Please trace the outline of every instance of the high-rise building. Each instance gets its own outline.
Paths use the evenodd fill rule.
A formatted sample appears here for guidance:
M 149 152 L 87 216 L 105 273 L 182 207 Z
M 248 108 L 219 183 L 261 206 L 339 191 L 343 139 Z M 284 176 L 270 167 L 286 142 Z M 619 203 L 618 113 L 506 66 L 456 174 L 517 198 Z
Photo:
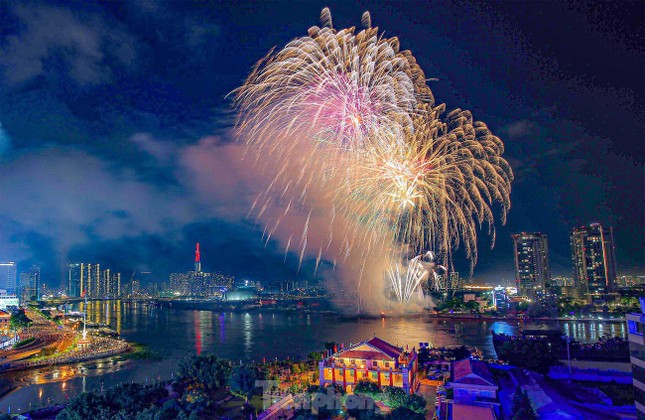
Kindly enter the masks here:
M 131 291 L 132 295 L 138 295 L 141 291 L 141 286 L 139 280 L 135 279 L 133 279 L 131 283 Z
M 67 297 L 79 297 L 82 295 L 81 280 L 82 264 L 80 263 L 69 262 L 67 265 Z
M 571 236 L 571 243 L 574 274 L 574 284 L 580 299 L 592 300 L 615 290 L 616 274 L 615 247 L 612 227 L 606 228 L 597 222 L 591 225 L 573 229 Z
M 85 263 L 81 263 L 81 279 L 80 283 L 81 287 L 81 296 L 94 297 L 95 295 L 95 290 L 98 282 L 97 275 L 97 265 L 100 273 L 100 266 L 97 264 Z
M 185 296 L 194 296 L 211 297 L 221 295 L 222 289 L 230 289 L 233 284 L 233 278 L 219 273 L 202 272 L 200 249 L 199 243 L 197 242 L 195 252 L 194 271 L 190 271 L 183 273 L 171 273 L 169 277 L 169 288 L 168 292 Z
M 23 303 L 36 300 L 40 300 L 41 271 L 39 266 L 33 265 L 31 268 L 21 273 L 20 278 L 20 301 Z
M 645 297 L 640 297 L 640 313 L 632 313 L 626 315 L 628 327 L 628 336 L 634 391 L 635 403 L 638 414 L 638 418 L 645 418 L 645 342 L 644 338 L 645 328 Z
M 82 297 L 86 295 L 91 298 L 112 298 L 121 296 L 122 292 L 121 279 L 121 274 L 108 269 L 101 270 L 100 264 L 84 263 L 68 263 L 67 293 L 69 297 Z
M 546 234 L 538 233 L 528 233 L 525 232 L 512 235 L 514 247 L 517 286 L 519 295 L 535 298 L 541 295 L 545 292 L 545 288 L 550 284 L 550 268 L 549 263 L 547 238 Z
M 462 289 L 462 287 L 461 280 L 459 272 L 453 271 L 454 272 L 450 272 L 449 279 L 449 288 L 453 290 L 458 291 Z
M 10 295 L 15 295 L 17 291 L 17 287 L 16 283 L 17 277 L 17 267 L 15 262 L 0 262 L 0 289 L 6 290 L 6 293 Z
M 195 272 L 200 273 L 202 270 L 201 264 L 200 247 L 199 243 L 196 243 L 195 260 Z

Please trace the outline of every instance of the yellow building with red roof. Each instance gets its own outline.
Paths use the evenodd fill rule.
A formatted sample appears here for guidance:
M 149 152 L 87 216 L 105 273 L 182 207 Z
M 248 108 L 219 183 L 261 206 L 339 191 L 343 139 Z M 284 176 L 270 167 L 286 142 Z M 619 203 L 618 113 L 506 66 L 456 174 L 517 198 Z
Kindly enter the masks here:
M 319 364 L 320 384 L 324 386 L 330 384 L 339 384 L 348 392 L 352 392 L 355 385 L 358 381 L 367 379 L 375 383 L 380 387 L 389 386 L 400 387 L 410 394 L 416 390 L 417 384 L 418 356 L 414 347 L 410 353 L 375 336 L 336 352 L 325 358 Z
M 10 323 L 11 315 L 7 312 L 0 310 L 0 333 L 4 335 L 8 335 L 9 333 L 10 327 Z

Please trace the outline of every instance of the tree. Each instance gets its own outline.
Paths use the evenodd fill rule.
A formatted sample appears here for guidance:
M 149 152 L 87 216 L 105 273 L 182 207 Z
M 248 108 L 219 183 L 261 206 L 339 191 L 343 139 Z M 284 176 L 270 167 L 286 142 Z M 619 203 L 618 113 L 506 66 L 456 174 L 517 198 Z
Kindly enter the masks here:
M 473 300 L 466 302 L 466 308 L 472 311 L 478 311 L 479 309 L 479 303 L 476 301 Z
M 110 408 L 104 397 L 91 392 L 89 393 L 85 392 L 70 401 L 70 402 L 64 410 L 57 415 L 57 420 L 81 420 L 105 417 L 106 411 Z
M 295 375 L 297 375 L 301 373 L 301 372 L 300 368 L 298 364 L 294 363 L 291 368 L 291 372 Z
M 385 419 L 392 420 L 421 420 L 426 419 L 424 415 L 417 413 L 408 408 L 404 407 L 398 407 L 391 412 Z
M 168 391 L 162 386 L 147 387 L 138 383 L 126 383 L 117 386 L 106 393 L 105 398 L 109 403 L 112 408 L 116 411 L 123 410 L 128 413 L 136 413 L 156 404 L 160 400 L 168 396 Z
M 245 397 L 247 401 L 250 400 L 255 393 L 256 389 L 255 381 L 258 380 L 263 379 L 258 369 L 247 365 L 239 365 L 234 367 L 231 373 L 231 379 L 230 383 L 231 391 Z
M 408 400 L 408 394 L 402 389 L 397 387 L 387 386 L 383 391 L 385 396 L 384 401 L 390 408 L 394 409 L 400 407 L 405 407 Z
M 181 360 L 178 369 L 178 373 L 180 377 L 191 385 L 203 388 L 208 391 L 216 390 L 228 385 L 231 370 L 230 363 L 213 355 L 202 355 Z
M 377 384 L 373 382 L 368 379 L 360 379 L 356 384 L 353 391 L 355 394 L 367 396 L 374 398 L 379 394 L 380 394 L 380 390 Z
M 312 362 L 317 362 L 321 360 L 322 360 L 322 354 L 319 352 L 310 352 L 307 356 L 309 360 L 314 361 Z
M 15 330 L 19 330 L 32 325 L 32 320 L 27 317 L 24 310 L 19 310 L 19 311 L 11 315 L 9 324 L 11 329 Z
M 513 414 L 512 420 L 535 420 L 540 419 L 532 406 L 528 395 L 522 388 L 518 387 L 516 390 L 513 400 L 512 410 Z
M 407 396 L 406 407 L 418 414 L 425 414 L 426 410 L 426 403 L 425 399 L 421 396 L 416 394 L 412 394 Z
M 453 356 L 454 356 L 456 360 L 462 360 L 470 357 L 471 353 L 469 349 L 465 346 L 461 345 L 463 346 L 458 347 L 453 350 Z

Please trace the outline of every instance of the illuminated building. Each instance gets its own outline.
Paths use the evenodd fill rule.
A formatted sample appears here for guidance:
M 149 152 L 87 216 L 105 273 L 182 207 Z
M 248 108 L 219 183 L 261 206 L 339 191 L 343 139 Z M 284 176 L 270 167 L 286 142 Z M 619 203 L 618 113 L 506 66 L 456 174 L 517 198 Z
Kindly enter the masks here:
M 0 310 L 6 310 L 12 308 L 17 308 L 19 305 L 19 301 L 18 297 L 14 294 L 8 294 L 7 291 L 2 289 L 0 292 Z
M 20 278 L 20 299 L 22 303 L 34 300 L 40 300 L 41 271 L 39 267 L 34 265 L 29 269 L 21 273 Z
M 628 327 L 628 336 L 634 391 L 635 403 L 638 413 L 638 418 L 645 418 L 645 341 L 644 337 L 645 329 L 645 297 L 640 297 L 640 303 L 641 313 L 632 313 L 626 315 Z
M 225 292 L 222 300 L 227 301 L 240 301 L 251 300 L 257 297 L 257 288 L 254 286 L 245 286 L 243 287 L 239 287 L 234 290 L 228 291 Z
M 15 262 L 0 262 L 0 289 L 4 289 L 10 294 L 15 294 L 17 290 L 16 284 L 17 276 L 17 268 Z
M 81 273 L 82 271 L 80 263 L 71 262 L 67 264 L 67 297 L 79 297 L 82 295 L 81 280 Z
M 200 273 L 202 271 L 201 262 L 200 247 L 199 243 L 196 244 L 195 257 L 195 271 L 196 273 Z
M 459 272 L 450 272 L 449 279 L 449 288 L 453 290 L 458 291 L 462 289 L 462 285 L 460 276 Z
M 590 301 L 615 290 L 616 274 L 615 247 L 612 227 L 605 228 L 600 224 L 596 223 L 591 225 L 573 229 L 571 236 L 571 243 L 574 274 L 574 281 L 578 294 L 578 298 Z
M 510 298 L 507 291 L 505 287 L 498 286 L 493 289 L 492 294 L 492 306 L 494 306 L 496 310 L 505 310 L 509 308 L 510 302 Z
M 133 279 L 131 283 L 131 289 L 132 295 L 136 295 L 140 293 L 141 289 L 141 286 L 139 280 Z
M 0 310 L 0 333 L 4 335 L 8 335 L 10 328 L 10 321 L 11 315 L 8 313 L 4 311 Z
M 220 295 L 222 289 L 231 289 L 233 282 L 233 278 L 219 273 L 210 273 L 202 271 L 200 247 L 197 242 L 195 252 L 194 271 L 190 271 L 183 273 L 171 273 L 169 277 L 169 285 L 171 293 L 184 296 L 203 297 L 211 297 Z
M 401 348 L 394 346 L 376 337 L 372 337 L 335 353 L 319 362 L 320 385 L 334 384 L 342 385 L 347 392 L 351 392 L 358 381 L 366 379 L 376 383 L 379 387 L 392 386 L 400 387 L 410 394 L 416 389 L 417 381 L 418 358 L 414 347 L 410 353 Z
M 108 269 L 101 270 L 100 264 L 84 263 L 67 263 L 68 272 L 67 277 L 67 295 L 70 297 L 82 297 L 86 295 L 91 298 L 112 298 L 121 296 L 122 292 L 121 279 L 121 274 Z
M 533 299 L 544 293 L 546 286 L 550 284 L 550 271 L 548 255 L 547 235 L 540 233 L 528 233 L 524 232 L 512 235 L 514 246 L 514 251 L 516 274 L 516 280 L 519 294 Z
M 472 360 L 468 358 L 451 362 L 451 380 L 445 387 L 453 390 L 453 400 L 445 403 L 442 409 L 446 419 L 492 419 L 499 418 L 500 410 L 500 404 L 497 393 L 499 388 L 493 376 L 484 362 Z

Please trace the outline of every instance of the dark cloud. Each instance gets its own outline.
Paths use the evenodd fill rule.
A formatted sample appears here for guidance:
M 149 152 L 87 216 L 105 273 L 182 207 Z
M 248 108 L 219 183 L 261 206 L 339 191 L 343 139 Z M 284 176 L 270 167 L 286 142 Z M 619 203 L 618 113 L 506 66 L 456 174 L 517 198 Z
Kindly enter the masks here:
M 14 15 L 14 32 L 5 37 L 0 55 L 5 83 L 13 86 L 25 83 L 41 76 L 53 83 L 60 83 L 64 79 L 80 85 L 91 85 L 107 83 L 113 80 L 114 75 L 112 69 L 116 67 L 130 66 L 137 61 L 136 42 L 133 37 L 121 28 L 105 21 L 98 15 L 79 12 L 67 8 L 25 3 L 15 5 L 9 12 Z

